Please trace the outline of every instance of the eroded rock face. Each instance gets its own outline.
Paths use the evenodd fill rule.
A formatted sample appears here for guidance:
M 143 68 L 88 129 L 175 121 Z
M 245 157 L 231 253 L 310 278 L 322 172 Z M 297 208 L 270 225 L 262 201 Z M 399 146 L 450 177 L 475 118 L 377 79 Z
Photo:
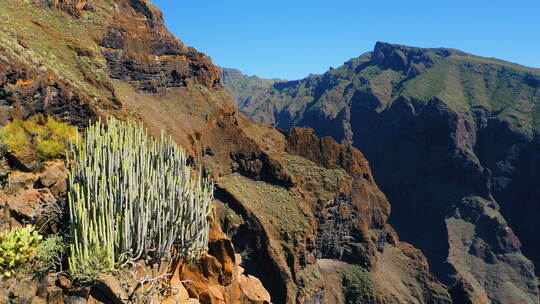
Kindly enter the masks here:
M 285 129 L 295 126 L 310 126 L 318 136 L 328 135 L 343 143 L 351 143 L 365 154 L 373 170 L 375 179 L 392 204 L 390 221 L 401 237 L 423 251 L 438 279 L 451 286 L 453 295 L 468 295 L 471 301 L 517 302 L 538 303 L 538 290 L 533 265 L 522 253 L 535 262 L 539 261 L 538 237 L 536 219 L 539 213 L 538 184 L 538 126 L 534 110 L 540 98 L 540 89 L 535 79 L 540 76 L 540 71 L 494 60 L 489 61 L 453 49 L 423 49 L 377 42 L 374 51 L 348 61 L 343 66 L 319 76 L 313 75 L 302 80 L 275 84 L 267 93 L 250 96 L 250 103 L 240 109 L 255 120 L 274 124 Z M 506 86 L 492 86 L 503 82 Z M 496 277 L 495 273 L 509 274 Z
M 210 58 L 190 47 L 186 47 L 183 43 L 171 34 L 164 26 L 162 14 L 152 3 L 142 0 L 133 0 L 129 1 L 118 1 L 120 5 L 118 12 L 112 16 L 112 21 L 107 27 L 100 43 L 103 54 L 107 61 L 111 78 L 138 83 L 138 90 L 145 92 L 156 92 L 160 89 L 190 86 L 194 84 L 200 84 L 207 87 L 220 86 L 220 70 L 212 64 Z
M 0 45 L 0 85 L 0 124 L 4 125 L 13 118 L 27 118 L 39 113 L 47 112 L 77 125 L 84 125 L 88 120 L 96 117 L 95 111 L 92 107 L 89 96 L 72 88 L 66 80 L 60 78 L 53 72 L 44 68 L 40 69 L 27 63 L 15 54 L 5 45 Z M 32 165 L 26 165 L 31 171 Z
M 318 139 L 310 128 L 294 128 L 288 132 L 278 133 L 270 128 L 264 128 L 256 133 L 246 132 L 259 142 L 263 141 L 274 149 L 268 153 L 280 162 L 292 177 L 293 184 L 288 192 L 261 181 L 253 182 L 241 176 L 230 175 L 217 180 L 220 189 L 216 195 L 223 205 L 218 204 L 225 231 L 230 234 L 238 249 L 246 255 L 246 270 L 255 273 L 269 290 L 275 303 L 290 303 L 294 298 L 301 303 L 343 303 L 346 290 L 341 280 L 329 280 L 324 261 L 331 259 L 338 261 L 341 271 L 340 278 L 359 265 L 368 272 L 377 273 L 380 261 L 379 254 L 391 249 L 402 254 L 401 243 L 392 228 L 386 223 L 390 210 L 389 202 L 375 184 L 368 165 L 361 152 L 350 146 L 343 146 L 328 138 Z M 431 276 L 426 263 L 415 271 L 422 275 L 406 275 L 398 280 L 408 278 L 409 284 L 400 291 L 404 296 L 398 299 L 410 298 L 423 303 L 451 303 L 450 297 L 442 284 Z M 391 302 L 394 298 L 385 290 L 394 288 L 383 284 L 377 285 L 372 295 L 377 303 Z M 420 251 L 409 253 L 411 259 L 425 259 Z M 408 262 L 400 264 L 410 274 L 415 273 Z M 426 290 L 425 294 L 414 292 L 415 288 Z M 278 276 L 280 280 L 267 280 Z
M 241 257 L 235 253 L 231 240 L 221 231 L 217 223 L 213 221 L 210 234 L 208 255 L 203 256 L 201 260 L 192 265 L 184 264 L 179 264 L 173 274 L 173 279 L 178 274 L 178 281 L 181 281 L 190 298 L 198 299 L 201 304 L 230 303 L 270 304 L 271 300 L 270 295 L 263 286 L 259 279 L 249 275 L 245 275 L 241 263 Z

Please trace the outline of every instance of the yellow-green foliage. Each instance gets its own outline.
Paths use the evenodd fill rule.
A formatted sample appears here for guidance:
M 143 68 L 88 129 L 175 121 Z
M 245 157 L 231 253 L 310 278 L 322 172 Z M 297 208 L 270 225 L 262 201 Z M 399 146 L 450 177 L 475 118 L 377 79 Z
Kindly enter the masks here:
M 2 130 L 5 135 L 5 144 L 8 151 L 19 157 L 24 157 L 30 155 L 36 155 L 41 161 L 57 158 L 63 158 L 65 155 L 66 146 L 70 138 L 79 136 L 76 127 L 71 126 L 67 123 L 61 122 L 54 118 L 38 114 L 26 120 L 15 120 L 6 125 Z
M 7 145 L 5 142 L 6 138 L 6 134 L 4 129 L 0 128 L 0 157 L 4 155 L 4 154 L 7 150 Z
M 16 228 L 0 233 L 0 277 L 9 277 L 15 269 L 22 265 L 34 257 L 37 248 L 42 238 L 42 237 L 36 230 L 34 226 L 29 225 L 23 228 Z

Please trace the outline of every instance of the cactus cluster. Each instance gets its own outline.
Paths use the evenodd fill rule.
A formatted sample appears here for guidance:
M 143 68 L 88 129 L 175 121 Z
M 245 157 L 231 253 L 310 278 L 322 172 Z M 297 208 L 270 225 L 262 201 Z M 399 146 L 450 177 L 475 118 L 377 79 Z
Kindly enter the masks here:
M 110 117 L 106 124 L 99 122 L 93 123 L 87 129 L 80 144 L 77 140 L 70 144 L 67 161 L 70 168 L 68 176 L 68 199 L 71 223 L 72 241 L 69 264 L 72 274 L 82 273 L 96 269 L 95 257 L 100 257 L 100 266 L 106 270 L 113 270 L 118 263 L 143 258 L 151 258 L 155 261 L 170 257 L 173 248 L 182 258 L 195 259 L 207 248 L 209 224 L 208 220 L 213 196 L 213 186 L 210 180 L 202 176 L 201 172 L 194 174 L 188 165 L 184 151 L 162 133 L 161 140 L 151 139 L 141 124 L 131 121 L 123 122 Z

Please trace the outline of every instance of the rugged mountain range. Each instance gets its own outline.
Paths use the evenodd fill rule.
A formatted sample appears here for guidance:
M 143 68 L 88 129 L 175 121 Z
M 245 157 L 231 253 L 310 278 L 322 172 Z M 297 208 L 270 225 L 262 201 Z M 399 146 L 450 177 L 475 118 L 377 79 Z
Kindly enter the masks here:
M 268 303 L 264 289 L 268 290 L 272 303 L 451 303 L 453 299 L 469 299 L 469 285 L 462 282 L 451 286 L 451 291 L 430 273 L 427 261 L 421 251 L 400 240 L 387 221 L 391 212 L 390 204 L 375 182 L 368 163 L 360 151 L 348 144 L 340 144 L 328 137 L 318 138 L 311 129 L 297 128 L 284 131 L 252 122 L 235 108 L 229 93 L 222 85 L 220 70 L 209 57 L 182 43 L 165 28 L 161 12 L 146 0 L 97 0 L 91 1 L 5 0 L 0 2 L 0 126 L 15 118 L 27 118 L 37 113 L 50 114 L 83 128 L 90 121 L 110 115 L 142 121 L 155 136 L 163 130 L 186 149 L 194 166 L 202 166 L 211 176 L 216 184 L 213 221 L 221 225 L 212 228 L 209 252 L 202 260 L 175 271 L 173 278 L 185 283 L 191 303 Z M 470 198 L 470 208 L 450 220 L 457 226 L 474 216 L 480 216 L 488 227 L 497 227 L 499 235 L 477 246 L 489 258 L 491 244 L 499 244 L 496 259 L 508 259 L 507 265 L 522 263 L 521 275 L 515 274 L 509 265 L 507 275 L 517 277 L 508 284 L 514 295 L 536 302 L 538 292 L 532 278 L 532 266 L 520 255 L 517 242 L 491 204 L 484 200 Z M 36 285 L 0 291 L 0 297 L 8 294 L 12 303 L 25 302 L 62 301 L 75 295 L 85 301 L 90 293 L 72 288 L 61 279 L 47 282 L 54 292 L 54 301 L 49 296 L 42 298 Z M 12 194 L 1 198 L 12 216 L 18 211 L 9 209 L 10 203 L 24 201 L 23 197 Z M 24 170 L 7 166 L 8 170 Z M 264 287 L 257 285 L 257 276 Z M 33 280 L 31 274 L 24 282 Z M 97 303 L 93 297 L 88 303 Z
M 426 49 L 378 42 L 373 51 L 348 61 L 341 67 L 296 81 L 277 82 L 263 92 L 257 91 L 236 101 L 242 111 L 254 121 L 267 123 L 286 130 L 296 126 L 313 127 L 317 136 L 330 136 L 339 142 L 354 145 L 364 153 L 371 166 L 375 180 L 389 199 L 392 209 L 390 221 L 401 237 L 423 251 L 438 279 L 447 285 L 457 284 L 468 290 L 473 303 L 538 303 L 538 292 L 533 263 L 540 264 L 540 251 L 537 219 L 540 215 L 539 175 L 540 141 L 540 70 L 489 58 L 485 58 L 446 48 Z M 236 86 L 228 86 L 231 91 L 237 90 Z

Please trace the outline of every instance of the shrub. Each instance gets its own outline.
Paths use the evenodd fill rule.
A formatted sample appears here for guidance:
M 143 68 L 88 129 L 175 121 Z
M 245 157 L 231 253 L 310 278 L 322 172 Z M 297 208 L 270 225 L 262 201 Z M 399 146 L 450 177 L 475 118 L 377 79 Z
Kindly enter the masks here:
M 8 97 L 9 94 L 8 93 L 4 88 L 3 84 L 1 87 L 0 85 L 0 98 L 4 99 L 4 98 Z
M 162 258 L 169 258 L 173 247 L 180 257 L 188 259 L 197 259 L 207 246 L 209 225 L 208 221 L 213 191 L 213 186 L 210 180 L 203 178 L 200 171 L 195 177 L 187 164 L 185 152 L 162 133 L 161 140 L 156 140 L 149 137 L 142 125 L 131 121 L 123 122 L 110 118 L 107 125 L 98 122 L 89 126 L 84 135 L 82 144 L 75 142 L 71 144 L 68 154 L 68 162 L 70 169 L 68 176 L 68 201 L 70 212 L 72 238 L 71 253 L 69 260 L 70 271 L 74 277 L 91 277 L 95 269 L 102 271 L 112 271 L 119 262 L 147 257 L 157 262 Z M 98 262 L 91 259 L 97 256 L 104 256 Z
M 35 154 L 41 161 L 57 158 L 61 158 L 65 157 L 66 146 L 70 138 L 79 136 L 76 127 L 71 126 L 67 123 L 61 122 L 52 117 L 49 117 L 39 114 L 24 121 L 18 119 L 11 122 L 2 129 L 6 150 L 19 157 L 24 157 Z
M 36 256 L 37 264 L 37 270 L 41 273 L 46 273 L 57 268 L 61 266 L 63 257 L 67 247 L 62 236 L 56 235 L 51 235 L 42 241 L 37 250 Z
M 30 139 L 27 133 L 24 128 L 22 120 L 15 120 L 7 124 L 3 129 L 5 136 L 5 143 L 7 150 L 17 156 L 22 157 L 31 153 L 31 144 Z
M 343 280 L 345 303 L 350 304 L 366 304 L 374 302 L 374 295 L 375 291 L 373 283 L 369 272 L 360 266 L 356 265 L 352 265 L 350 269 L 345 273 Z
M 4 129 L 2 128 L 0 128 L 0 157 L 2 157 L 7 151 L 8 147 L 6 143 L 6 133 Z
M 29 225 L 23 228 L 16 228 L 0 233 L 0 270 L 1 272 L 0 277 L 10 277 L 14 270 L 28 261 L 33 258 L 42 237 L 36 230 L 34 226 Z

